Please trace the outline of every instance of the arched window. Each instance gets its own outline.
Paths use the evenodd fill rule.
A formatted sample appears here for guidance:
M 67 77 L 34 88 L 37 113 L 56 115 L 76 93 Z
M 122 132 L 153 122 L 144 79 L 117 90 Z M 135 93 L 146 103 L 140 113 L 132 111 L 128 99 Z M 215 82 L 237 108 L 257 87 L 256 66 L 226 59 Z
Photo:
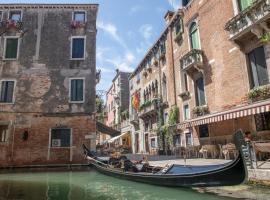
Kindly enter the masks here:
M 244 10 L 251 5 L 254 0 L 238 0 L 238 2 L 239 10 L 242 11 Z
M 167 101 L 167 85 L 166 76 L 167 75 L 163 74 L 162 83 L 162 90 L 163 100 L 166 101 Z
M 189 31 L 190 45 L 192 49 L 200 49 L 199 38 L 199 36 L 197 24 L 196 22 L 192 22 L 190 26 Z

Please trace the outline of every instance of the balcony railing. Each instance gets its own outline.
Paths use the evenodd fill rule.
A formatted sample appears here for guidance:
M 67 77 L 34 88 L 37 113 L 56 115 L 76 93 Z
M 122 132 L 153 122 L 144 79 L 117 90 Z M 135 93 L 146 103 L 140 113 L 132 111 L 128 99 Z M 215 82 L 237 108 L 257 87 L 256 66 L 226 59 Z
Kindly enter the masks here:
M 193 67 L 197 68 L 198 66 L 202 66 L 203 64 L 203 51 L 198 49 L 193 49 L 186 54 L 180 59 L 181 68 L 184 70 L 188 70 Z
M 129 116 L 130 118 L 130 123 L 134 123 L 132 124 L 137 123 L 138 125 L 139 121 L 139 118 L 137 113 L 134 113 Z
M 8 21 L 4 21 L 0 22 L 0 28 L 13 29 L 17 30 L 21 30 L 23 27 L 23 22 L 19 21 L 11 20 L 6 20 Z
M 261 28 L 268 25 L 263 23 L 270 17 L 270 0 L 255 0 L 250 6 L 228 21 L 226 25 L 225 26 L 225 30 L 229 31 L 230 33 L 230 38 L 233 40 L 237 39 L 242 35 L 245 33 L 249 32 L 253 26 L 253 25 L 258 24 L 262 25 L 259 27 Z M 270 30 L 266 27 L 266 29 Z

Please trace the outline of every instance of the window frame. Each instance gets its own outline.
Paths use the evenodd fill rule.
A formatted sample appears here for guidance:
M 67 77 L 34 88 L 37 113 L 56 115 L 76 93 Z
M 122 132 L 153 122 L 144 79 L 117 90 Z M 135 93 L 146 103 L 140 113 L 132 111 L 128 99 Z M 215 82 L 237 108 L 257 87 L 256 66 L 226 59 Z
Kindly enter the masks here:
M 87 12 L 84 10 L 74 10 L 72 13 L 72 21 L 75 21 L 75 14 L 80 12 L 84 13 L 84 21 L 77 21 L 79 22 L 86 23 L 87 21 Z
M 71 77 L 73 78 L 69 78 L 69 103 L 84 103 L 85 101 L 85 77 Z M 83 100 L 81 101 L 72 101 L 71 98 L 71 84 L 72 80 L 83 80 Z
M 85 60 L 86 58 L 86 36 L 73 36 L 71 37 L 70 52 L 70 60 Z M 84 39 L 84 50 L 83 57 L 81 58 L 74 58 L 72 57 L 73 49 L 73 39 Z
M 203 73 L 200 74 L 200 75 L 193 80 L 193 85 L 195 93 L 194 92 L 195 100 L 195 105 L 198 106 L 203 106 L 207 105 L 207 99 L 205 87 L 205 77 Z M 197 80 L 199 79 L 202 78 L 204 85 L 203 83 L 204 97 L 205 104 L 199 105 L 198 93 L 198 89 Z
M 189 146 L 193 146 L 194 145 L 193 141 L 194 143 L 193 138 L 193 134 L 191 130 L 186 130 L 185 132 L 184 130 L 185 140 L 185 147 Z M 191 142 L 191 144 L 188 144 L 187 141 L 187 134 L 190 134 Z
M 3 10 L 0 10 L 0 22 L 3 22 Z
M 73 131 L 72 128 L 64 127 L 60 128 L 62 127 L 57 127 L 53 128 L 50 128 L 49 131 L 49 145 L 48 143 L 49 149 L 68 149 L 72 148 L 73 144 L 73 133 L 72 135 Z M 69 147 L 65 147 L 59 146 L 61 147 L 53 146 L 52 145 L 52 130 L 53 130 L 55 129 L 66 129 L 70 130 L 70 145 Z
M 18 60 L 19 56 L 20 43 L 21 41 L 20 42 L 20 37 L 18 36 L 4 36 L 4 45 L 3 56 L 3 60 L 9 61 Z M 10 39 L 18 39 L 17 51 L 16 56 L 17 54 L 16 58 L 6 58 L 6 54 L 7 40 Z
M 17 83 L 16 79 L 1 79 L 0 82 L 0 96 L 2 92 L 1 90 L 2 88 L 2 83 L 7 81 L 11 81 L 14 82 L 13 91 L 12 98 L 12 102 L 1 102 L 0 100 L 0 104 L 4 105 L 2 104 L 9 105 L 10 104 L 11 105 L 15 103 L 15 95 L 16 81 Z
M 20 20 L 17 22 L 22 22 L 23 18 L 23 10 L 21 9 L 12 9 L 8 11 L 8 20 L 11 20 L 10 16 L 11 18 L 11 12 L 18 11 L 20 12 Z
M 191 21 L 190 22 L 188 25 L 188 39 L 189 49 L 190 51 L 193 50 L 192 45 L 191 37 L 190 37 L 191 35 L 190 30 L 193 23 L 197 24 L 196 25 L 198 36 L 198 42 L 199 46 L 198 49 L 201 49 L 201 41 L 199 27 L 198 21 L 199 20 L 195 19 Z
M 185 103 L 184 105 L 183 103 L 183 120 L 186 121 L 190 119 L 191 119 L 191 115 L 189 103 Z M 186 119 L 185 112 L 185 106 L 188 106 L 188 112 L 189 110 L 188 115 L 189 115 Z
M 2 129 L 5 130 L 5 134 L 4 132 L 1 132 L 0 133 L 0 144 L 4 144 L 8 143 L 9 135 L 9 125 L 2 125 L 0 126 L 5 126 L 8 128 L 6 129 Z M 4 140 L 1 139 L 3 139 L 3 133 L 4 133 L 5 137 L 4 135 Z

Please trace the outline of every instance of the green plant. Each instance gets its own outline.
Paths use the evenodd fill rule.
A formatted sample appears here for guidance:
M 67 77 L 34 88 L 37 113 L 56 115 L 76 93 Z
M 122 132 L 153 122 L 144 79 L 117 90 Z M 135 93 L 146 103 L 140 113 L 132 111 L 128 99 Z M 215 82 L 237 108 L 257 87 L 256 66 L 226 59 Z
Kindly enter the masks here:
M 175 125 L 179 120 L 179 108 L 177 106 L 173 106 L 170 110 L 169 114 L 168 123 L 170 125 Z
M 270 97 L 270 85 L 263 85 L 265 86 L 260 86 L 253 89 L 248 92 L 247 96 L 249 100 L 253 101 L 266 99 Z
M 261 42 L 266 43 L 270 41 L 270 32 L 266 32 L 268 33 L 262 34 L 264 35 L 260 38 Z
M 129 119 L 129 110 L 127 109 L 121 112 L 121 119 L 124 120 Z
M 139 110 L 142 110 L 144 108 L 152 105 L 152 101 L 150 100 L 146 100 L 145 102 L 140 105 Z
M 209 109 L 207 105 L 202 105 L 204 106 L 197 106 L 193 108 L 192 113 L 197 115 L 200 116 L 205 114 L 209 112 Z

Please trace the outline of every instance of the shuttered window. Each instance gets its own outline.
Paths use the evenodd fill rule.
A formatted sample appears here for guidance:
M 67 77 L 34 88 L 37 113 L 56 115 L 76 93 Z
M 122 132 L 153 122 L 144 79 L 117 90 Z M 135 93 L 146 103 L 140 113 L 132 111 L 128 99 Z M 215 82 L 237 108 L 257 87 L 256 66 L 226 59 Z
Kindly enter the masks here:
M 267 68 L 265 54 L 263 46 L 255 49 L 251 52 L 248 55 L 250 67 L 251 81 L 251 88 L 257 87 L 263 85 L 265 85 L 269 83 L 268 73 Z
M 84 59 L 85 53 L 85 38 L 73 38 L 72 41 L 72 59 Z
M 71 79 L 70 88 L 71 86 L 70 91 L 70 100 L 73 102 L 80 102 L 84 101 L 84 79 Z
M 205 98 L 204 83 L 203 77 L 198 78 L 195 82 L 195 85 L 196 89 L 195 87 L 196 97 L 196 102 L 197 106 L 202 106 L 206 104 Z
M 19 39 L 17 38 L 6 38 L 5 53 L 5 59 L 17 59 L 18 49 L 18 43 Z
M 254 0 L 238 0 L 239 10 L 242 11 L 244 10 L 251 5 Z
M 12 103 L 13 101 L 13 95 L 15 82 L 13 81 L 2 81 L 1 84 L 0 102 L 5 103 Z
M 51 147 L 70 147 L 71 135 L 71 131 L 70 129 L 62 128 L 64 129 L 60 128 L 56 128 L 58 129 L 51 129 Z
M 199 35 L 197 25 L 197 23 L 193 22 L 192 23 L 189 30 L 190 44 L 192 49 L 200 49 L 199 39 Z

